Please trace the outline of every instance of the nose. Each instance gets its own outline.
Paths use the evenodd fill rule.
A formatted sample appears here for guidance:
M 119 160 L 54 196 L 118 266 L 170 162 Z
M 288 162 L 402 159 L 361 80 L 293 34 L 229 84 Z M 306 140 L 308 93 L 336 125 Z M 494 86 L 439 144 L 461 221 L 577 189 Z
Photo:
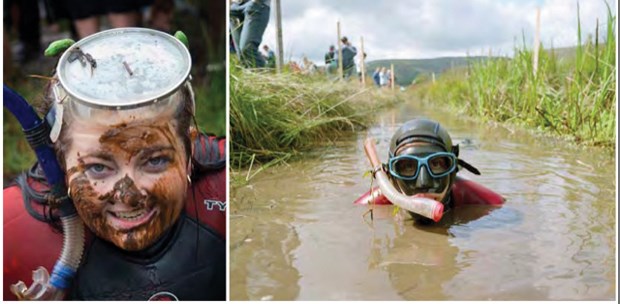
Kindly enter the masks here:
M 114 194 L 113 203 L 121 203 L 127 205 L 131 207 L 137 207 L 140 203 L 144 201 L 145 197 L 137 187 L 134 182 L 128 175 L 127 175 L 115 183 L 114 188 Z
M 431 188 L 433 185 L 433 180 L 429 173 L 428 172 L 428 168 L 427 170 L 426 166 L 421 166 L 419 174 L 416 180 L 416 188 Z

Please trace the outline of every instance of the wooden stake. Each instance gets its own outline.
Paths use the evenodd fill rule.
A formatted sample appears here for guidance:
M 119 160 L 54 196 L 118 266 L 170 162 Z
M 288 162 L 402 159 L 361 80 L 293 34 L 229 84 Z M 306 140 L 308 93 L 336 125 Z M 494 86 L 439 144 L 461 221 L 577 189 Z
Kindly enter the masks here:
M 390 74 L 391 88 L 393 91 L 395 87 L 394 78 L 395 80 L 394 69 L 394 65 L 392 62 L 391 67 L 391 72 Z
M 536 11 L 536 26 L 534 44 L 533 65 L 533 72 L 534 76 L 536 76 L 538 67 L 539 58 L 540 36 L 540 7 L 538 7 Z
M 343 71 L 342 52 L 342 47 L 341 36 L 340 23 L 341 22 L 337 21 L 337 26 L 338 46 L 338 74 L 340 79 L 343 79 Z
M 366 81 L 365 82 L 366 74 L 365 67 L 364 48 L 364 40 L 362 35 L 361 40 L 361 65 L 360 63 L 361 71 L 361 81 L 362 87 L 365 87 Z
M 276 38 L 277 42 L 276 44 L 277 52 L 276 65 L 277 73 L 281 73 L 283 66 L 283 47 L 282 28 L 281 13 L 281 9 L 280 0 L 274 0 L 275 4 L 276 14 Z

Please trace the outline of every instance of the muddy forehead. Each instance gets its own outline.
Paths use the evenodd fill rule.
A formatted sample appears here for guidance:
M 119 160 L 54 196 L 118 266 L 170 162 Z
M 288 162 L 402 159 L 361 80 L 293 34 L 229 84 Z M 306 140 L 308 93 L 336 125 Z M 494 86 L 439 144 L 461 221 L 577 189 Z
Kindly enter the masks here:
M 110 126 L 110 128 L 101 135 L 99 139 L 99 144 L 118 149 L 126 152 L 132 157 L 142 151 L 149 147 L 160 145 L 172 145 L 175 151 L 180 151 L 179 143 L 174 135 L 174 125 L 168 120 L 162 119 L 158 121 L 154 120 L 145 120 L 128 123 L 122 123 Z

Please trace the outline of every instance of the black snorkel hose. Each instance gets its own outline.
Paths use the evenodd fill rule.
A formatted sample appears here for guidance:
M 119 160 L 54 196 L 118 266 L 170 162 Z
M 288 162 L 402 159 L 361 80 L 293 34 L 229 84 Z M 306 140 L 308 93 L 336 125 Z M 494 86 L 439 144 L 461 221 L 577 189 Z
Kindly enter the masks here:
M 52 195 L 50 203 L 55 206 L 59 213 L 63 228 L 63 246 L 61 254 L 55 265 L 50 278 L 47 281 L 47 272 L 41 278 L 41 273 L 33 272 L 33 285 L 27 289 L 21 281 L 14 285 L 16 290 L 12 290 L 19 298 L 29 300 L 61 300 L 64 296 L 64 291 L 70 286 L 81 261 L 84 247 L 84 229 L 83 224 L 67 191 L 64 172 L 58 162 L 55 152 L 49 139 L 50 129 L 47 123 L 39 117 L 30 104 L 21 96 L 3 84 L 3 104 L 19 122 L 30 146 L 34 150 L 39 164 L 43 170 Z

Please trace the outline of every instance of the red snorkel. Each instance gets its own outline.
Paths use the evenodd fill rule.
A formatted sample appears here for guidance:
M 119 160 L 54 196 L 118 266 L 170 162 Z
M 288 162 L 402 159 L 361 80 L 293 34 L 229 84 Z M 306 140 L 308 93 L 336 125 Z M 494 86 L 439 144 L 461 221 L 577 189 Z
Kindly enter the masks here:
M 440 202 L 430 198 L 422 197 L 423 195 L 407 196 L 398 191 L 392 184 L 383 169 L 376 152 L 375 143 L 373 138 L 367 138 L 364 143 L 364 149 L 367 156 L 373 169 L 374 175 L 382 195 L 383 195 L 392 203 L 406 210 L 423 216 L 431 219 L 436 222 L 440 220 L 443 215 L 443 210 L 444 206 Z M 371 193 L 371 197 L 375 197 L 379 196 L 372 191 Z

